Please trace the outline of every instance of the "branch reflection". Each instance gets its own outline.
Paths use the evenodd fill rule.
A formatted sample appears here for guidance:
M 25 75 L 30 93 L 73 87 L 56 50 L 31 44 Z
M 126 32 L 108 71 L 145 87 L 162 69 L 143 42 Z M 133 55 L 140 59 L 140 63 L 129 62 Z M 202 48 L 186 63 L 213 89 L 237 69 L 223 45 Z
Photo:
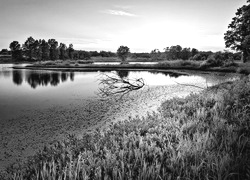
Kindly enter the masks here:
M 111 97 L 117 95 L 121 96 L 119 97 L 121 98 L 131 92 L 134 91 L 141 89 L 145 84 L 143 78 L 132 79 L 128 78 L 129 71 L 117 71 L 116 73 L 112 73 L 106 74 L 105 73 L 101 74 L 101 78 L 99 78 L 100 83 L 99 84 L 98 95 L 103 98 Z

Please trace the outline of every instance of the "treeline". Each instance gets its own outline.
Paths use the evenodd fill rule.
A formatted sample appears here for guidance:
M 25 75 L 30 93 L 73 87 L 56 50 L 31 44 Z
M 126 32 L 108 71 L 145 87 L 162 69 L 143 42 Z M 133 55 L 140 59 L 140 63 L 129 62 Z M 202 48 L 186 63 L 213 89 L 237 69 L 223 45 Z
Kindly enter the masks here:
M 100 52 L 94 51 L 75 50 L 72 43 L 67 46 L 66 44 L 62 43 L 59 44 L 57 40 L 53 39 L 49 39 L 48 41 L 41 39 L 37 40 L 32 37 L 29 37 L 24 43 L 22 46 L 18 41 L 15 41 L 11 42 L 9 47 L 11 51 L 10 50 L 11 53 L 6 49 L 1 50 L 1 54 L 12 54 L 13 61 L 14 60 L 31 60 L 36 61 L 55 60 L 76 59 L 86 59 L 86 60 L 96 56 L 107 57 L 111 57 L 116 56 L 116 54 L 111 52 L 101 51 Z
M 220 52 L 222 51 L 217 52 L 207 51 L 200 51 L 194 48 L 186 48 L 188 47 L 183 48 L 179 45 L 175 45 L 177 46 L 166 47 L 163 52 L 161 52 L 157 49 L 152 50 L 150 54 L 148 54 L 148 58 L 149 57 L 153 60 L 178 60 L 176 59 L 185 60 L 194 60 L 199 61 L 206 60 L 210 58 L 225 60 L 231 59 L 232 60 L 241 60 L 241 52 L 235 53 L 227 51 Z M 144 56 L 146 56 L 145 53 Z
M 87 59 L 91 58 L 89 52 L 83 51 L 78 51 L 74 50 L 73 45 L 74 44 L 69 44 L 68 48 L 65 43 L 60 43 L 60 44 L 54 39 L 50 39 L 47 41 L 43 39 L 41 39 L 37 40 L 32 37 L 29 37 L 24 43 L 21 47 L 21 43 L 20 45 L 18 41 L 15 41 L 11 42 L 9 47 L 11 51 L 12 57 L 15 60 L 32 60 L 36 61 L 47 60 L 55 60 L 62 59 L 60 60 L 71 59 Z M 4 51 L 6 54 L 6 50 L 1 50 Z
M 241 52 L 234 53 L 229 51 L 225 51 L 221 52 L 221 51 L 216 52 L 208 51 L 199 51 L 198 49 L 192 48 L 187 47 L 183 48 L 179 45 L 175 45 L 177 46 L 166 47 L 163 52 L 159 51 L 159 49 L 155 49 L 153 50 L 149 53 L 131 53 L 130 56 L 133 59 L 141 58 L 150 59 L 153 61 L 170 60 L 190 60 L 201 61 L 209 59 L 213 59 L 230 60 L 228 59 L 235 60 L 241 60 Z
M 12 60 L 29 60 L 34 61 L 57 60 L 57 59 L 64 60 L 68 59 L 75 60 L 79 60 L 77 59 L 86 60 L 91 59 L 91 57 L 117 57 L 116 53 L 108 51 L 99 51 L 101 52 L 93 51 L 75 50 L 72 44 L 67 45 L 63 43 L 59 43 L 54 39 L 50 39 L 47 41 L 43 39 L 36 40 L 30 36 L 22 45 L 17 41 L 11 42 L 9 47 L 11 51 L 6 50 L 8 49 L 3 49 L 0 52 L 1 55 L 12 55 Z M 167 47 L 161 52 L 157 49 L 152 50 L 150 53 L 130 53 L 130 59 L 141 60 L 145 59 L 146 61 L 150 60 L 152 61 L 171 60 L 175 60 L 179 59 L 184 60 L 198 60 L 196 61 L 211 59 L 229 60 L 227 59 L 236 60 L 241 60 L 241 52 L 234 53 L 227 51 L 220 52 L 204 51 L 200 51 L 194 48 L 186 47 L 183 48 L 179 45 L 174 45 L 176 46 Z

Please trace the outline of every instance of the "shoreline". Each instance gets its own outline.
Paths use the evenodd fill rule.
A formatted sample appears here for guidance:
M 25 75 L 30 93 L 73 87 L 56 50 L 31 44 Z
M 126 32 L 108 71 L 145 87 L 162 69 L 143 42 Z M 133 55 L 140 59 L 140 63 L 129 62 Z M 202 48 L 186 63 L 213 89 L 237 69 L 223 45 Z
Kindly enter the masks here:
M 65 139 L 67 134 L 74 134 L 78 137 L 81 137 L 84 132 L 91 131 L 96 128 L 100 128 L 104 127 L 110 123 L 125 120 L 131 118 L 144 117 L 151 113 L 156 112 L 161 103 L 165 100 L 175 97 L 184 97 L 191 93 L 200 92 L 201 90 L 196 88 L 178 85 L 170 86 L 155 86 L 146 88 L 137 92 L 133 92 L 119 101 L 115 99 L 111 99 L 104 101 L 97 98 L 93 99 L 85 99 L 79 100 L 69 106 L 57 106 L 49 108 L 41 112 L 38 110 L 16 118 L 13 118 L 5 122 L 4 125 L 1 121 L 2 130 L 0 135 L 1 137 L 1 147 L 2 151 L 0 154 L 0 171 L 4 169 L 11 164 L 25 161 L 30 156 L 34 155 L 37 151 L 42 149 L 46 144 L 50 144 L 59 140 Z
M 103 71 L 124 70 L 128 70 L 147 71 L 151 70 L 158 71 L 193 71 L 208 72 L 229 73 L 234 73 L 243 74 L 247 75 L 250 74 L 250 68 L 239 67 L 235 67 L 231 66 L 227 67 L 212 67 L 204 68 L 197 66 L 190 65 L 180 66 L 173 66 L 165 65 L 164 63 L 161 63 L 157 64 L 100 64 L 83 64 L 75 66 L 76 65 L 28 65 L 24 67 L 20 67 L 20 66 L 13 67 L 13 69 L 20 69 L 41 70 L 45 70 L 66 71 L 75 71 L 79 72 L 88 71 Z

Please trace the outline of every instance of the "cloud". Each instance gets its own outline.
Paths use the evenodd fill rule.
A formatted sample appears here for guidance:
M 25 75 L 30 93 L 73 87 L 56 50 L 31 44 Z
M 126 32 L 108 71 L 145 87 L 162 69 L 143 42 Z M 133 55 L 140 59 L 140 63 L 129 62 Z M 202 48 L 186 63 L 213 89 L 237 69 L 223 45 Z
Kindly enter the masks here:
M 136 15 L 131 13 L 120 10 L 115 10 L 107 9 L 109 10 L 105 10 L 104 13 L 118 16 L 124 16 L 135 17 Z

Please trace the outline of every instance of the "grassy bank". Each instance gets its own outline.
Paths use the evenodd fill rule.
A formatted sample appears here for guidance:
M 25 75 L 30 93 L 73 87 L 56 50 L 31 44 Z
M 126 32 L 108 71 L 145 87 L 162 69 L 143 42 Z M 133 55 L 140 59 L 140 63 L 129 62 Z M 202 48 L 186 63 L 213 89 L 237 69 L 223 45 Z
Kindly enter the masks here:
M 238 81 L 219 85 L 211 88 L 199 94 L 189 96 L 185 98 L 175 98 L 164 102 L 159 109 L 159 113 L 155 113 L 143 118 L 130 119 L 111 124 L 107 127 L 84 134 L 83 138 L 77 139 L 73 136 L 69 136 L 68 140 L 64 142 L 59 142 L 48 147 L 30 159 L 28 163 L 21 166 L 15 164 L 7 170 L 11 174 L 13 179 L 250 179 L 250 133 L 249 129 L 250 125 L 250 81 L 248 76 L 247 78 Z
M 32 65 L 24 67 L 15 67 L 17 68 L 40 69 L 49 70 L 52 68 L 57 70 L 72 71 L 84 71 L 88 70 L 95 71 L 101 70 L 108 71 L 126 69 L 126 70 L 130 69 L 139 70 L 177 70 L 192 70 L 203 71 L 220 72 L 237 73 L 246 74 L 246 75 L 250 74 L 250 63 L 245 63 L 237 62 L 220 64 L 216 64 L 216 62 L 206 61 L 187 61 L 181 60 L 167 61 L 163 61 L 156 64 L 128 64 L 130 63 L 124 64 L 92 64 L 96 61 L 89 60 L 67 61 L 63 61 L 59 60 L 57 61 L 49 61 L 36 63 Z
M 90 61 L 91 60 L 93 60 L 95 62 L 120 62 L 121 60 L 117 57 L 91 57 Z M 151 62 L 154 61 L 150 58 L 144 58 L 140 57 L 136 58 L 128 57 L 127 60 L 129 62 Z

